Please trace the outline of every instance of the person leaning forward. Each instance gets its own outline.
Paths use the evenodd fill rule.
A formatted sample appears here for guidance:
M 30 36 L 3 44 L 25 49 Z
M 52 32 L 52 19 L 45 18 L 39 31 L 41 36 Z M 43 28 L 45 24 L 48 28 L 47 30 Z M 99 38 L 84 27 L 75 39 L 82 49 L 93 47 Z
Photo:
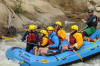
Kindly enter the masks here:
M 77 25 L 73 25 L 71 28 L 72 32 L 71 30 L 70 38 L 70 42 L 69 43 L 71 44 L 67 45 L 62 45 L 61 53 L 62 52 L 66 50 L 71 50 L 72 52 L 73 49 L 76 50 L 80 49 L 82 47 L 83 43 L 83 38 L 81 33 L 77 32 L 78 30 L 78 26 Z

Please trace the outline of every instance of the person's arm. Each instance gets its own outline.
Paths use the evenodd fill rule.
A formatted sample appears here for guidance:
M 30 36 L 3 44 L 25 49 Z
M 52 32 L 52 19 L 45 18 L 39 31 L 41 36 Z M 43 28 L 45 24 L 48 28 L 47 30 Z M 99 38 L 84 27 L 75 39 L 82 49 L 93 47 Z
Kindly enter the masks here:
M 27 30 L 26 32 L 21 40 L 23 41 L 27 39 L 26 38 L 29 32 Z
M 49 45 L 49 48 L 57 48 L 59 44 L 59 38 L 56 36 L 55 35 L 52 39 L 52 40 L 54 44 L 53 45 Z
M 86 23 L 86 20 L 85 19 L 81 19 L 82 21 L 82 22 Z

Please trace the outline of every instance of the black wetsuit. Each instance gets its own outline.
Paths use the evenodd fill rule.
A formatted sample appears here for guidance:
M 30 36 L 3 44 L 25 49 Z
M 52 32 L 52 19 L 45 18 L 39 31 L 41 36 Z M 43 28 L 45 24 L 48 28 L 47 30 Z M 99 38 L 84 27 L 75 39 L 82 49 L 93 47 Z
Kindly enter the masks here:
M 98 24 L 97 20 L 97 16 L 96 15 L 92 15 L 89 19 L 88 17 L 86 24 L 88 25 L 88 28 L 92 27 L 96 28 L 97 26 L 97 22 Z

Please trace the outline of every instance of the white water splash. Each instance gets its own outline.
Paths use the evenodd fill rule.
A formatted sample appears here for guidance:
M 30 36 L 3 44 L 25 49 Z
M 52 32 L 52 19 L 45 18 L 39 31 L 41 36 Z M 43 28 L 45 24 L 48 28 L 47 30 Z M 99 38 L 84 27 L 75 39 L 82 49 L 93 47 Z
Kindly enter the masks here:
M 15 63 L 12 61 L 7 59 L 5 54 L 7 50 L 8 49 L 15 46 L 20 47 L 25 47 L 25 43 L 19 42 L 14 42 L 6 40 L 2 40 L 1 42 L 0 40 L 0 66 L 19 66 L 19 64 Z

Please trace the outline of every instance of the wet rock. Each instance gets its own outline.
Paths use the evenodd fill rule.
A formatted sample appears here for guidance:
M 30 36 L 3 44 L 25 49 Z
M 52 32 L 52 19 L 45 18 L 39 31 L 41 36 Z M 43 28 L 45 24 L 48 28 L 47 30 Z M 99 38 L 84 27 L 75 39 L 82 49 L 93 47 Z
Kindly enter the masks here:
M 99 17 L 100 15 L 100 0 L 88 0 L 88 8 L 90 8 L 94 9 L 95 14 Z
M 16 28 L 14 26 L 10 26 L 7 30 L 6 36 L 16 35 Z
M 48 0 L 51 4 L 57 8 L 61 9 L 70 20 L 75 21 L 80 21 L 81 17 L 79 16 L 83 15 L 83 12 L 85 16 L 85 13 L 87 10 L 88 9 L 87 4 L 87 0 L 77 0 L 79 1 L 75 0 L 62 0 L 64 1 L 60 0 Z
M 29 7 L 29 4 L 27 3 L 30 3 L 30 7 L 31 5 L 32 7 L 30 8 L 33 9 L 33 13 L 32 11 L 28 13 L 33 14 L 34 20 L 37 21 L 42 22 L 40 23 L 48 24 L 49 22 L 49 24 L 56 21 L 56 20 L 60 20 L 65 21 L 63 19 L 65 18 L 66 19 L 65 15 L 59 8 L 55 8 L 48 2 L 44 0 L 33 0 L 29 2 L 28 2 L 26 1 L 23 5 L 26 3 L 28 4 Z M 59 17 L 60 16 L 60 18 L 56 18 Z M 29 10 L 30 10 L 30 9 L 26 9 Z M 24 3 L 24 0 L 23 1 Z M 32 3 L 31 4 L 31 2 L 32 2 Z
M 1 14 L 0 19 L 0 34 L 4 34 L 1 32 L 5 32 L 5 28 L 9 27 L 7 25 L 7 20 L 9 11 L 4 4 L 0 3 L 0 16 Z
M 0 24 L 2 24 L 4 25 L 1 25 L 0 30 L 2 33 L 6 31 L 7 32 L 8 30 L 7 29 L 12 26 L 14 26 L 16 28 L 17 32 L 20 31 L 22 31 L 24 29 L 23 25 L 27 24 L 27 25 L 31 24 L 42 25 L 47 25 L 51 24 L 56 21 L 60 20 L 61 21 L 65 21 L 67 19 L 65 15 L 62 10 L 61 10 L 58 8 L 53 7 L 50 3 L 45 0 L 29 0 L 31 1 L 25 0 L 20 0 L 22 1 L 18 0 L 1 0 L 0 5 L 0 14 L 3 16 L 0 16 Z M 19 9 L 20 9 L 24 12 L 23 13 L 18 10 Z M 17 11 L 16 13 L 16 9 L 17 7 Z
M 99 12 L 100 12 L 100 7 L 96 7 L 96 11 Z
M 86 15 L 87 10 L 89 7 L 90 6 L 95 9 L 95 12 L 99 17 L 99 10 L 100 12 L 99 4 L 99 0 L 88 0 L 90 1 L 86 0 L 62 0 L 64 1 L 60 0 L 0 0 L 0 15 L 3 15 L 1 16 L 0 17 L 0 30 L 1 34 L 4 34 L 4 32 L 7 32 L 8 27 L 14 26 L 15 27 L 17 32 L 24 30 L 24 25 L 36 24 L 37 26 L 41 26 L 42 24 L 42 28 L 44 28 L 43 26 L 51 25 L 56 21 L 63 21 L 61 22 L 65 23 L 63 22 L 67 20 L 77 22 L 81 20 L 84 15 Z M 17 8 L 17 13 L 16 11 Z M 95 5 L 95 8 L 94 7 Z

